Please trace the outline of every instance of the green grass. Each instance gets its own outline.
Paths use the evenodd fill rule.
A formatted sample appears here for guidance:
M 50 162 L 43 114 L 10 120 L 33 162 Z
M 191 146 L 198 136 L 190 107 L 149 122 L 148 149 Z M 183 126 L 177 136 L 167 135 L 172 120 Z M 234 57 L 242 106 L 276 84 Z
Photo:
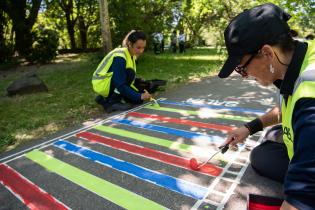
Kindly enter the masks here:
M 70 126 L 79 125 L 85 121 L 90 119 L 94 119 L 103 115 L 103 110 L 94 101 L 95 96 L 91 86 L 91 77 L 94 71 L 102 57 L 101 53 L 89 53 L 91 54 L 70 55 L 59 57 L 55 63 L 38 67 L 18 67 L 24 71 L 14 70 L 6 76 L 1 78 L 0 83 L 0 151 L 8 150 L 20 144 L 61 130 Z M 168 84 L 165 90 L 170 91 L 175 86 L 210 75 L 217 71 L 220 63 L 219 57 L 216 53 L 215 49 L 197 49 L 193 50 L 189 50 L 184 54 L 172 54 L 168 52 L 159 55 L 155 55 L 150 52 L 146 52 L 139 60 L 137 67 L 137 72 L 138 76 L 146 79 L 164 79 L 168 80 Z M 20 77 L 28 71 L 36 71 L 37 75 L 44 81 L 50 92 L 11 97 L 5 97 L 7 86 L 14 80 Z

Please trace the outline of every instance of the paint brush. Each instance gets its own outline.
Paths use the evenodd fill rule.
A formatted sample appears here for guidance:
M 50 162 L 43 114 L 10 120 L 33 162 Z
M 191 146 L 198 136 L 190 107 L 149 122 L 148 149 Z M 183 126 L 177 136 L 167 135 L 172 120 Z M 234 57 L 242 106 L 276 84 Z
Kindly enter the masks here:
M 158 104 L 157 100 L 152 97 L 150 99 L 151 105 L 156 107 L 160 107 L 159 102 Z

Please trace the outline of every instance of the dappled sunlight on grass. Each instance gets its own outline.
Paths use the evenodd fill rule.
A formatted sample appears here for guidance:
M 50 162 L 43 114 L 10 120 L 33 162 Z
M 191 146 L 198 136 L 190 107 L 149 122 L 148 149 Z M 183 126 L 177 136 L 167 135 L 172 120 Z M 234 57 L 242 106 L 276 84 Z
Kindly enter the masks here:
M 51 134 L 63 128 L 55 123 L 50 123 L 50 124 L 40 127 L 36 129 L 30 130 L 26 130 L 24 129 L 17 131 L 15 135 L 14 136 L 15 140 L 14 144 L 7 147 L 6 150 L 10 150 L 15 148 L 22 143 L 26 142 L 30 140 L 37 139 L 45 135 Z
M 33 130 L 29 132 L 27 132 L 21 131 L 16 133 L 15 138 L 18 140 L 27 140 L 36 138 L 41 135 L 54 132 L 59 130 L 61 128 L 55 123 L 51 123 L 49 124 L 44 126 L 37 129 Z

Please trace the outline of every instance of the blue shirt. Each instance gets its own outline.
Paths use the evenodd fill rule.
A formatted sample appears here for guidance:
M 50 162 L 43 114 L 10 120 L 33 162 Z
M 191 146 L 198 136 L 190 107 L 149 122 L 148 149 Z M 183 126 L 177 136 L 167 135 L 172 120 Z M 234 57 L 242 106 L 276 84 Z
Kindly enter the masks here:
M 131 88 L 127 83 L 126 63 L 125 59 L 124 59 L 120 57 L 115 57 L 111 66 L 109 70 L 109 72 L 113 72 L 112 81 L 113 87 L 117 89 L 123 97 L 124 97 L 136 103 L 142 102 L 141 97 L 141 93 L 138 92 Z
M 294 138 L 294 154 L 292 159 L 289 165 L 287 173 L 284 184 L 284 189 L 286 196 L 286 200 L 292 205 L 299 209 L 307 210 L 310 209 L 315 209 L 315 99 L 301 99 L 296 103 L 294 110 L 292 122 L 293 122 Z

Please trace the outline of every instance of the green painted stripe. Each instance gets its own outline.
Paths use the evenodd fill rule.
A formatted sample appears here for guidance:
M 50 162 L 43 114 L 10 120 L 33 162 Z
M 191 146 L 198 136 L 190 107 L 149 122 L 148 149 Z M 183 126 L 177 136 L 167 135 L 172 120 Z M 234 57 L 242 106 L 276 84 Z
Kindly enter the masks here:
M 102 125 L 100 125 L 93 127 L 93 128 L 98 130 L 116 135 L 131 138 L 140 141 L 158 145 L 169 148 L 169 149 L 180 150 L 187 152 L 191 152 L 193 148 L 193 146 L 163 139 L 146 135 L 133 132 L 120 129 Z
M 159 107 L 148 105 L 143 108 L 145 108 L 150 109 L 163 111 L 172 112 L 178 113 L 186 115 L 200 115 L 200 111 L 196 111 L 190 110 L 179 109 L 163 107 Z M 250 121 L 254 119 L 253 117 L 248 117 L 238 116 L 222 114 L 215 113 L 215 114 L 214 118 L 223 119 L 231 120 L 242 121 L 246 122 Z
M 150 200 L 140 196 L 123 188 L 113 184 L 93 175 L 88 173 L 48 155 L 43 152 L 37 150 L 33 150 L 25 155 L 26 157 L 42 166 L 50 171 L 55 173 L 75 183 L 96 194 L 124 208 L 129 209 L 146 209 L 150 210 L 157 209 L 168 209 Z

